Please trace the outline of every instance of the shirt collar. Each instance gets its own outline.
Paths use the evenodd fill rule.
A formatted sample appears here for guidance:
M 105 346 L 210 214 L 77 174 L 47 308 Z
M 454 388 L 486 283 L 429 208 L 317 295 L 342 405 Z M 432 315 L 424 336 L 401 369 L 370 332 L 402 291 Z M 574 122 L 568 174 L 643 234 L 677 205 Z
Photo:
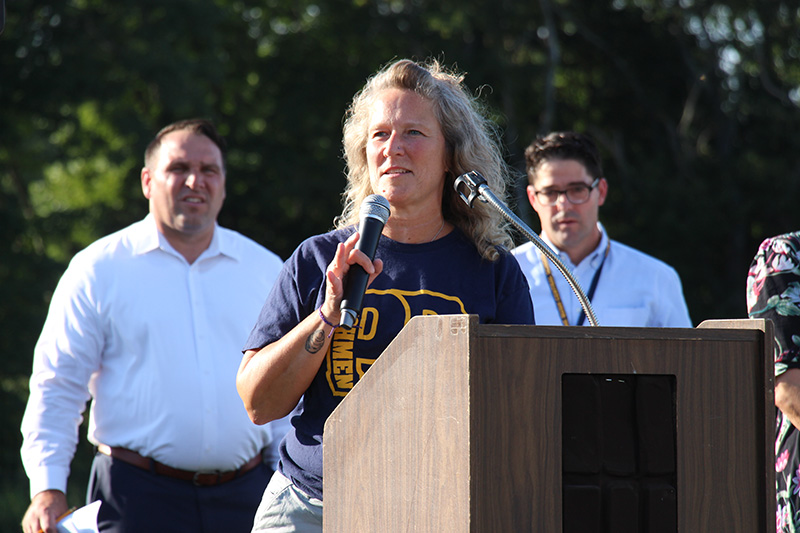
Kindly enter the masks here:
M 140 223 L 135 234 L 133 245 L 133 251 L 137 254 L 145 254 L 159 249 L 182 258 L 181 254 L 175 250 L 163 234 L 158 231 L 153 214 L 148 214 Z M 198 257 L 199 261 L 220 255 L 224 255 L 240 261 L 241 251 L 221 228 L 216 222 L 211 242 L 206 250 Z
M 601 239 L 594 251 L 589 254 L 588 258 L 593 269 L 599 268 L 604 260 L 607 249 L 609 245 L 609 238 L 601 223 L 598 221 L 597 225 L 599 230 L 601 233 Z

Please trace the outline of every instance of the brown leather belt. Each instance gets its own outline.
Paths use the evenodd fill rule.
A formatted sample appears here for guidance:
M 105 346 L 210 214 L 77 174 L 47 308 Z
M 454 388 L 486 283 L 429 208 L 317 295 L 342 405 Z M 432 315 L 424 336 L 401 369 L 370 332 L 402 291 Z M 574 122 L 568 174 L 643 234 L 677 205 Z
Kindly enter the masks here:
M 262 457 L 260 453 L 236 470 L 223 472 L 217 471 L 191 471 L 174 468 L 147 457 L 145 457 L 134 451 L 119 447 L 111 447 L 101 444 L 96 447 L 99 452 L 111 457 L 156 474 L 191 482 L 197 486 L 212 486 L 226 483 L 251 470 L 262 463 Z

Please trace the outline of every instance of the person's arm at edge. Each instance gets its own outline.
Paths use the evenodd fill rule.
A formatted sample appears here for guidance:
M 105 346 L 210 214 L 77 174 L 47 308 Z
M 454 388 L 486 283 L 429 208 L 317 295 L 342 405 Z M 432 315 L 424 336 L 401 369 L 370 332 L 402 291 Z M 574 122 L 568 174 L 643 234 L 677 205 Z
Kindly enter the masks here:
M 793 336 L 794 332 L 787 315 L 778 312 L 767 303 L 785 290 L 785 286 L 777 281 L 768 256 L 774 241 L 782 237 L 773 237 L 765 240 L 761 243 L 750 267 L 747 280 L 748 293 L 747 302 L 747 310 L 749 318 L 763 318 L 771 320 L 774 325 L 776 370 L 774 394 L 774 403 L 796 428 L 800 429 L 800 368 L 792 367 L 784 370 L 792 357 L 783 360 L 780 356 L 782 339 Z M 754 290 L 761 283 L 761 290 Z
M 77 430 L 82 418 L 82 408 L 90 397 L 87 386 L 91 374 L 99 364 L 99 340 L 102 335 L 94 325 L 96 321 L 86 318 L 93 315 L 93 305 L 86 295 L 85 287 L 88 283 L 77 256 L 75 257 L 57 285 L 43 330 L 34 352 L 34 363 L 30 386 L 31 390 L 21 426 L 23 437 L 21 457 L 31 484 L 31 502 L 22 520 L 23 531 L 37 533 L 40 529 L 48 533 L 55 532 L 58 518 L 67 511 L 66 491 L 69 468 L 78 438 Z M 61 380 L 69 383 L 66 387 L 53 385 L 54 380 L 41 378 L 55 373 L 60 364 L 50 360 L 66 345 L 70 354 L 80 353 L 80 378 Z M 48 448 L 59 453 L 46 452 Z M 49 457 L 42 461 L 42 454 Z M 80 318 L 80 328 L 76 325 Z M 65 455 L 60 460 L 58 454 Z
M 800 368 L 791 368 L 776 377 L 775 392 L 775 404 L 784 414 L 796 428 L 800 429 Z

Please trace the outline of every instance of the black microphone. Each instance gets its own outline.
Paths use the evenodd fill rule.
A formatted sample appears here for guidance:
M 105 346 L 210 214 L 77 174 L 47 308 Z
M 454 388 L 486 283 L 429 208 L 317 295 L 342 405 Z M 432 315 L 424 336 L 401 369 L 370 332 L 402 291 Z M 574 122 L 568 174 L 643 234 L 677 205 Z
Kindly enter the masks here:
M 390 203 L 382 196 L 374 194 L 367 197 L 362 204 L 360 210 L 359 239 L 356 245 L 356 249 L 361 251 L 373 261 L 379 239 L 384 226 L 390 215 Z M 350 329 L 355 325 L 357 317 L 361 310 L 363 297 L 365 293 L 369 276 L 362 266 L 354 263 L 350 268 L 344 281 L 344 287 L 343 298 L 340 305 L 341 316 L 340 325 L 346 329 Z

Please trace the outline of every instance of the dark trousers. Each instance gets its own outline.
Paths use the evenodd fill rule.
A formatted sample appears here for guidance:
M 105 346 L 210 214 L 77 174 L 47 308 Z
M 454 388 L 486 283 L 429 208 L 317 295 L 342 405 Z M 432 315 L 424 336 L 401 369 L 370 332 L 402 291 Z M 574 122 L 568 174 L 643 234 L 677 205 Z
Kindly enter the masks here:
M 164 532 L 177 533 L 247 533 L 251 530 L 255 513 L 273 470 L 265 463 L 229 482 L 215 486 L 195 486 L 191 482 L 158 475 L 97 452 L 93 462 L 87 496 L 87 503 L 98 500 L 102 501 L 98 516 L 99 531 L 118 533 Z

